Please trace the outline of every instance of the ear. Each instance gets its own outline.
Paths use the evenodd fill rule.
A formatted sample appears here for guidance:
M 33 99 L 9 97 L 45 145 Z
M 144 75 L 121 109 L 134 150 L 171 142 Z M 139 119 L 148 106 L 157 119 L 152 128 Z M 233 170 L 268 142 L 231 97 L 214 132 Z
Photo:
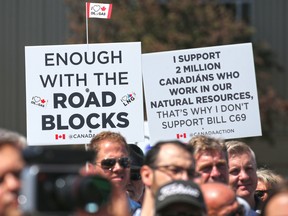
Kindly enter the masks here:
M 142 180 L 142 181 L 146 187 L 147 185 L 149 188 L 152 184 L 153 180 L 153 175 L 154 175 L 153 171 L 149 166 L 145 165 L 144 164 L 141 168 L 140 172 Z

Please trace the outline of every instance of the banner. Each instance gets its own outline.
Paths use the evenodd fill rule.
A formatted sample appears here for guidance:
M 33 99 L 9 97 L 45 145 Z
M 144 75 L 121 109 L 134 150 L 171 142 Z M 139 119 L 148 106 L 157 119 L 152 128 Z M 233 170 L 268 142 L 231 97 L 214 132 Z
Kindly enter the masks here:
M 112 4 L 94 3 L 86 2 L 86 14 L 87 18 L 100 18 L 109 19 L 111 18 L 112 10 Z
M 143 54 L 142 61 L 142 70 L 144 82 L 146 107 L 150 134 L 151 143 L 165 139 L 179 139 L 187 143 L 193 136 L 200 135 L 206 135 L 225 139 L 262 136 L 255 73 L 252 46 L 251 43 L 231 45 L 163 52 Z
M 104 130 L 119 132 L 126 138 L 128 142 L 138 142 L 144 140 L 144 125 L 143 102 L 141 67 L 141 42 L 130 43 L 93 44 L 85 45 L 35 46 L 31 46 L 25 47 L 26 74 L 26 97 L 27 119 L 27 140 L 29 145 L 83 144 L 88 143 L 94 135 Z

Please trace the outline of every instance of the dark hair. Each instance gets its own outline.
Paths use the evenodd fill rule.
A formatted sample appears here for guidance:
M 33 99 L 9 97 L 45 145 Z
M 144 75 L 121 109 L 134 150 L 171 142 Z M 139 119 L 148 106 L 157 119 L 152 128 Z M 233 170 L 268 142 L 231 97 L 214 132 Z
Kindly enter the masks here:
M 140 155 L 144 157 L 144 154 L 142 150 L 138 145 L 134 144 L 128 144 L 130 152 L 131 151 L 133 151 Z
M 128 144 L 129 150 L 129 154 L 131 161 L 131 169 L 135 169 L 136 170 L 140 169 L 143 164 L 144 158 L 144 154 L 140 147 L 139 147 L 135 144 Z
M 173 140 L 169 141 L 162 141 L 158 142 L 153 146 L 152 147 L 146 154 L 144 161 L 144 165 L 146 165 L 150 167 L 153 167 L 155 164 L 158 157 L 158 155 L 162 146 L 169 144 L 170 144 L 174 145 L 182 149 L 190 154 L 193 154 L 193 147 L 189 145 L 187 145 L 182 142 L 178 140 Z

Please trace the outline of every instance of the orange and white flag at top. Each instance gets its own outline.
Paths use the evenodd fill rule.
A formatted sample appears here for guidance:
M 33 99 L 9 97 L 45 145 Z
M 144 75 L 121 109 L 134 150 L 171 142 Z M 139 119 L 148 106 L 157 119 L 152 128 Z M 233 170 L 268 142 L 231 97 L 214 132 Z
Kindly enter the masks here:
M 110 19 L 112 11 L 112 4 L 94 3 L 86 2 L 86 14 L 87 18 L 97 18 Z

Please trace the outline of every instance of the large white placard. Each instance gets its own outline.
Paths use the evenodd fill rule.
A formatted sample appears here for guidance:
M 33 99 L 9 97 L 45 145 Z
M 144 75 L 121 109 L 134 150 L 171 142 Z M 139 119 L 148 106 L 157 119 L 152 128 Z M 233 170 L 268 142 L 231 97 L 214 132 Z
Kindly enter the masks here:
M 119 132 L 126 138 L 128 142 L 138 142 L 144 140 L 143 94 L 142 86 L 141 63 L 141 42 L 132 42 L 130 43 L 88 44 L 74 45 L 46 46 L 33 46 L 25 47 L 26 75 L 26 96 L 27 118 L 27 137 L 29 145 L 85 144 L 89 142 L 93 136 L 101 131 L 112 131 Z
M 185 142 L 189 141 L 193 136 L 200 135 L 205 135 L 223 139 L 238 138 L 257 136 L 262 136 L 256 82 L 254 65 L 252 43 L 246 43 L 244 44 L 239 44 L 182 50 L 143 54 L 142 61 L 142 69 L 144 84 L 146 105 L 151 142 L 153 145 L 156 141 L 171 139 L 179 139 Z

